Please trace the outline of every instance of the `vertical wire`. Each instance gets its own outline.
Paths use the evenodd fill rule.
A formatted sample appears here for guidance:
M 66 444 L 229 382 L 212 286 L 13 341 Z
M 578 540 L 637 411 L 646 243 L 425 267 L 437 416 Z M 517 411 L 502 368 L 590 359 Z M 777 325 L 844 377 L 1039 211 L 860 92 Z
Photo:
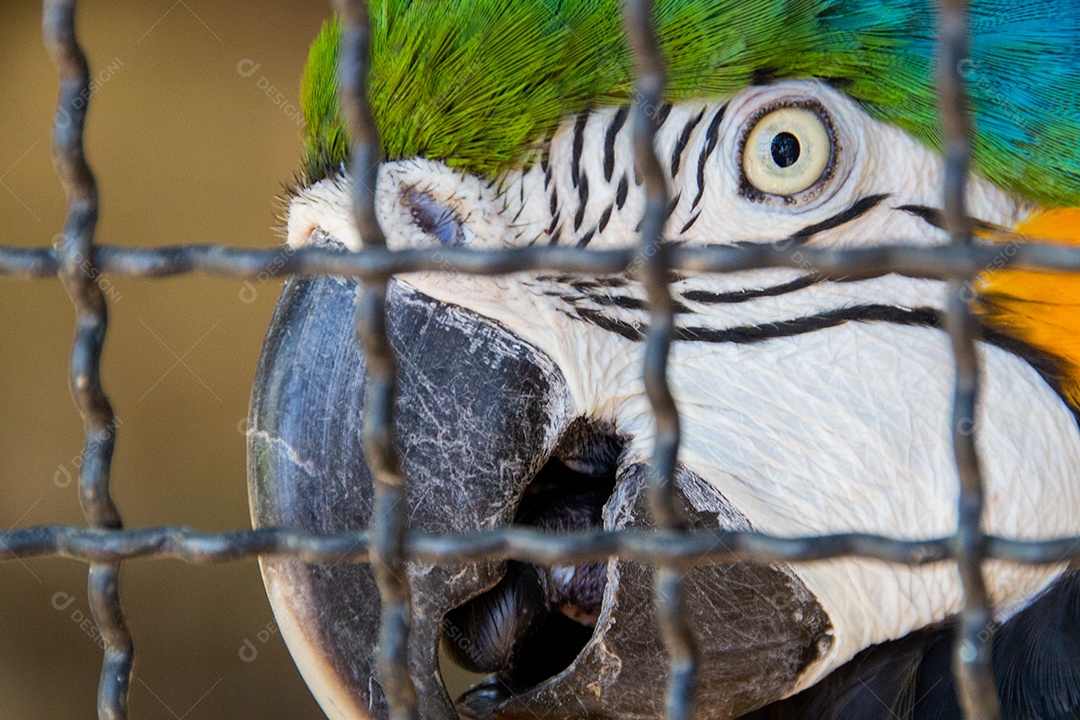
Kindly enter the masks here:
M 954 451 L 960 482 L 957 532 L 953 540 L 953 552 L 959 568 L 964 594 L 964 601 L 953 657 L 953 670 L 957 685 L 959 702 L 964 716 L 970 720 L 996 720 L 1001 715 L 992 672 L 992 644 L 993 616 L 981 567 L 986 543 L 981 527 L 984 502 L 983 484 L 975 441 L 975 417 L 978 396 L 979 366 L 976 352 L 977 322 L 967 301 L 969 278 L 956 278 L 949 282 L 946 321 L 956 363 L 956 374 L 952 423 Z M 967 55 L 970 41 L 967 0 L 940 0 L 938 83 L 945 143 L 944 220 L 954 246 L 965 247 L 972 246 L 972 226 L 964 205 L 971 150 L 971 129 L 966 107 L 966 95 L 960 72 L 960 65 Z
M 75 32 L 75 0 L 44 0 L 42 30 L 44 43 L 59 73 L 59 97 L 53 125 L 52 158 L 67 197 L 67 214 L 59 250 L 60 278 L 74 306 L 76 326 L 69 371 L 71 391 L 84 424 L 85 440 L 78 484 L 82 509 L 90 527 L 115 530 L 123 528 L 120 514 L 110 494 L 109 483 L 116 428 L 112 407 L 100 381 L 100 362 L 107 329 L 107 305 L 93 265 L 93 241 L 98 215 L 97 185 L 84 155 L 83 133 L 90 94 L 88 63 Z M 122 720 L 126 718 L 133 659 L 133 643 L 119 599 L 119 563 L 91 563 L 88 575 L 88 600 L 92 615 L 104 641 L 104 658 L 97 699 L 99 720 Z
M 674 327 L 674 306 L 668 285 L 669 251 L 662 239 L 669 200 L 664 171 L 655 150 L 658 111 L 661 106 L 665 81 L 664 63 L 652 23 L 652 4 L 650 0 L 625 0 L 625 23 L 636 70 L 636 95 L 634 105 L 634 147 L 636 168 L 645 184 L 646 200 L 641 229 L 640 254 L 650 313 L 650 324 L 645 346 L 644 384 L 656 421 L 656 439 L 649 477 L 649 506 L 658 528 L 670 530 L 682 529 L 684 525 L 676 494 L 675 475 L 680 433 L 679 415 L 667 380 L 667 368 Z M 660 565 L 655 569 L 654 600 L 659 625 L 669 656 L 669 674 L 665 712 L 670 720 L 688 720 L 692 718 L 697 679 L 698 651 L 686 611 L 683 567 L 677 565 Z
M 408 641 L 410 626 L 410 594 L 405 561 L 405 539 L 408 521 L 404 479 L 395 447 L 393 426 L 397 367 L 386 329 L 386 281 L 362 284 L 357 310 L 357 332 L 365 352 L 367 367 L 363 431 L 364 451 L 374 479 L 370 562 L 381 597 L 381 615 L 377 668 L 387 701 L 391 720 L 408 720 L 417 717 L 417 694 L 409 672 Z M 355 223 L 365 247 L 385 247 L 385 238 L 375 215 L 375 189 L 382 148 L 368 97 L 371 28 L 368 4 L 362 0 L 336 0 L 335 4 L 344 21 L 339 68 L 341 104 L 347 118 L 353 143 L 350 163 Z

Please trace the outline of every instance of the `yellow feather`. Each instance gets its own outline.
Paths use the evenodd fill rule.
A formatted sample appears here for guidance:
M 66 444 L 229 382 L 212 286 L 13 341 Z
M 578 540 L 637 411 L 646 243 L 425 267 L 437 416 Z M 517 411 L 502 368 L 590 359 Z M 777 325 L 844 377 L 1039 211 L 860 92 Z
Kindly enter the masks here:
M 990 270 L 980 278 L 975 308 L 990 327 L 1010 335 L 1055 358 L 1059 363 L 1061 391 L 1074 407 L 1080 408 L 1080 274 L 1013 270 Z M 1038 211 L 1015 227 L 1016 235 L 991 236 L 996 242 L 1013 243 L 1028 240 L 1050 241 L 1080 246 L 1080 208 L 1062 208 L 1053 210 Z

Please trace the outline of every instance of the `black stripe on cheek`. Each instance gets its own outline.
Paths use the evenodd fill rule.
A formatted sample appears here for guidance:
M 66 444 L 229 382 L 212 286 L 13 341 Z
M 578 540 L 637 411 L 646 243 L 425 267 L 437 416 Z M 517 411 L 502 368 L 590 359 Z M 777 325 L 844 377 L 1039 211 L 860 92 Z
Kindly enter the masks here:
M 691 118 L 684 127 L 673 149 L 670 172 L 673 179 L 676 176 L 680 167 L 682 154 L 690 140 L 693 131 L 701 121 L 704 115 L 704 109 L 695 116 Z
M 610 183 L 612 179 L 615 165 L 615 145 L 618 134 L 624 125 L 628 117 L 630 109 L 629 106 L 623 106 L 617 112 L 611 124 L 607 129 L 605 137 L 604 152 L 604 171 L 605 181 Z
M 587 207 L 589 196 L 589 185 L 587 175 L 584 175 L 580 178 L 579 193 L 580 204 L 574 219 L 574 231 L 577 232 L 582 224 Z
M 628 177 L 624 174 L 618 186 L 616 196 L 616 206 L 620 211 L 624 206 L 627 198 L 628 190 Z
M 779 296 L 807 288 L 819 282 L 817 278 L 810 276 L 805 276 L 789 282 L 761 289 L 747 289 L 722 293 L 699 290 L 690 290 L 682 293 L 681 297 L 689 301 L 705 304 L 731 304 L 740 303 L 759 298 Z
M 625 287 L 629 285 L 629 281 L 622 277 L 616 276 L 600 276 L 585 278 L 575 275 L 551 275 L 546 274 L 537 276 L 536 280 L 541 282 L 568 285 L 578 290 L 594 289 L 604 287 L 610 287 L 614 288 Z
M 582 248 L 587 247 L 596 233 L 596 229 L 594 228 L 588 231 L 577 243 L 577 247 Z
M 584 145 L 584 133 L 588 120 L 589 114 L 587 110 L 580 112 L 575 123 L 573 140 L 572 155 L 572 167 L 571 178 L 573 186 L 577 188 L 580 171 L 580 166 Z
M 670 218 L 677 208 L 680 200 L 681 200 L 681 192 L 671 199 L 665 215 L 665 219 Z
M 674 338 L 679 341 L 712 343 L 749 344 L 798 335 L 834 327 L 850 322 L 884 322 L 907 326 L 940 327 L 942 320 L 942 313 L 935 308 L 923 307 L 913 309 L 881 304 L 867 304 L 828 311 L 805 317 L 753 326 L 741 326 L 723 329 L 696 327 L 680 327 L 675 329 Z M 633 341 L 642 341 L 648 329 L 645 325 L 632 325 L 589 308 L 576 308 L 579 318 Z
M 696 214 L 684 225 L 679 234 L 684 234 L 690 230 L 700 217 L 701 213 L 700 212 Z
M 943 214 L 940 210 L 926 206 L 913 204 L 898 206 L 896 209 L 907 213 L 923 220 L 928 224 L 937 229 L 941 230 L 945 230 Z M 1003 231 L 1005 229 L 988 222 L 975 218 L 968 218 L 974 229 L 980 231 Z
M 718 134 L 720 125 L 725 115 L 727 105 L 725 104 L 720 107 L 707 129 L 707 143 L 705 148 L 698 160 L 697 178 L 698 192 L 692 204 L 691 209 L 696 208 L 703 196 L 704 190 L 706 164 L 708 159 L 714 151 L 718 144 L 719 139 Z
M 633 342 L 641 342 L 645 338 L 643 331 L 637 327 L 621 320 L 609 317 L 596 310 L 585 308 L 576 308 L 578 317 L 603 329 L 617 334 Z
M 648 310 L 647 306 L 644 301 L 634 297 L 629 296 L 605 294 L 588 294 L 587 298 L 603 306 L 613 306 L 628 310 Z M 680 302 L 674 301 L 672 305 L 673 312 L 677 314 L 694 314 L 692 310 Z
M 552 219 L 551 223 L 546 232 L 550 235 L 552 233 L 559 227 L 561 218 L 561 210 L 556 213 Z
M 593 285 L 599 287 L 621 288 L 626 287 L 630 284 L 626 278 L 617 276 L 603 276 L 599 277 L 595 277 L 588 281 Z
M 610 204 L 603 214 L 599 222 L 598 227 L 598 232 L 603 233 L 607 226 L 609 222 L 614 208 Z
M 821 222 L 807 226 L 798 231 L 785 240 L 784 243 L 804 244 L 817 234 L 840 226 L 853 221 L 859 218 L 877 206 L 889 196 L 887 193 L 862 197 L 845 210 Z
M 939 310 L 927 307 L 911 309 L 888 305 L 868 304 L 823 312 L 815 315 L 760 325 L 735 327 L 725 329 L 703 328 L 676 328 L 675 338 L 679 340 L 697 342 L 747 344 L 808 333 L 837 326 L 851 321 L 864 322 L 884 322 L 912 326 L 938 327 L 943 319 Z
M 904 205 L 897 208 L 897 209 L 919 218 L 938 229 L 944 229 L 944 222 L 941 212 L 937 209 L 921 205 Z
M 606 306 L 612 306 L 630 310 L 642 310 L 646 309 L 646 305 L 644 301 L 634 297 L 618 295 L 590 295 L 589 297 L 598 304 Z

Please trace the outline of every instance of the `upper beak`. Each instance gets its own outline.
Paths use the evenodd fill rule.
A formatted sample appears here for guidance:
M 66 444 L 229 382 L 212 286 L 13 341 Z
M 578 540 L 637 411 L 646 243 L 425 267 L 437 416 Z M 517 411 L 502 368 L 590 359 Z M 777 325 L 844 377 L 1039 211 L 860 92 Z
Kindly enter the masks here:
M 583 482 L 604 486 L 601 526 L 607 529 L 651 526 L 645 508 L 643 470 L 575 416 L 564 375 L 548 356 L 500 326 L 469 311 L 430 298 L 394 281 L 388 295 L 388 334 L 399 363 L 395 436 L 406 477 L 409 528 L 441 533 L 458 533 L 522 523 L 555 529 L 565 526 L 523 519 L 522 509 L 545 491 L 533 482 L 577 492 Z M 423 718 L 456 718 L 458 710 L 477 718 L 662 718 L 667 657 L 653 617 L 651 567 L 613 559 L 600 567 L 602 606 L 581 640 L 559 649 L 555 631 L 529 629 L 538 592 L 528 573 L 516 576 L 513 563 L 487 562 L 445 567 L 408 562 L 412 618 L 409 646 L 410 667 Z M 336 277 L 287 280 L 269 329 L 253 391 L 249 440 L 249 491 L 254 524 L 332 533 L 361 530 L 370 524 L 373 490 L 361 440 L 365 361 L 355 338 L 356 283 Z M 697 567 L 686 576 L 687 611 L 698 632 L 702 655 L 698 702 L 700 718 L 730 718 L 778 698 L 790 687 L 828 621 L 803 587 L 783 569 L 736 564 Z M 263 577 L 282 633 L 301 671 L 326 713 L 336 720 L 387 716 L 385 701 L 375 670 L 380 596 L 367 564 L 314 565 L 282 557 L 262 560 Z M 498 671 L 514 655 L 514 672 L 500 672 L 468 691 L 456 707 L 445 686 L 439 646 L 456 641 L 457 657 L 485 672 Z M 732 511 L 697 478 L 684 471 L 678 479 L 695 525 L 713 527 L 730 522 Z M 546 656 L 544 662 L 521 671 L 525 655 Z
M 388 331 L 399 361 L 399 398 L 396 410 L 397 440 L 408 482 L 409 526 L 435 532 L 461 532 L 510 524 L 523 489 L 551 453 L 568 406 L 565 384 L 556 367 L 503 329 L 393 283 L 390 290 Z M 361 448 L 365 363 L 355 337 L 356 283 L 336 278 L 289 279 L 270 325 L 253 392 L 249 438 L 249 488 L 254 523 L 333 533 L 366 528 L 371 521 L 372 479 Z M 316 565 L 269 557 L 262 562 L 265 584 L 284 636 L 303 674 L 329 715 L 345 718 L 381 717 L 384 701 L 374 670 L 380 598 L 368 565 Z M 455 717 L 452 704 L 440 680 L 438 653 L 443 615 L 498 580 L 502 563 L 481 563 L 462 568 L 409 565 L 414 617 L 409 645 L 412 673 L 426 717 Z

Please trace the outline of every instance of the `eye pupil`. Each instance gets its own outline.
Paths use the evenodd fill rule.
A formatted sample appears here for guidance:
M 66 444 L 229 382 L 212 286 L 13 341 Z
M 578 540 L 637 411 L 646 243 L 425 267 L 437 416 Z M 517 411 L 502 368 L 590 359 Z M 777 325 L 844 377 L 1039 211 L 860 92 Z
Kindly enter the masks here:
M 798 138 L 792 134 L 787 132 L 781 132 L 774 137 L 771 144 L 771 154 L 774 162 L 781 168 L 786 168 L 795 164 L 798 160 L 801 154 L 801 147 Z

